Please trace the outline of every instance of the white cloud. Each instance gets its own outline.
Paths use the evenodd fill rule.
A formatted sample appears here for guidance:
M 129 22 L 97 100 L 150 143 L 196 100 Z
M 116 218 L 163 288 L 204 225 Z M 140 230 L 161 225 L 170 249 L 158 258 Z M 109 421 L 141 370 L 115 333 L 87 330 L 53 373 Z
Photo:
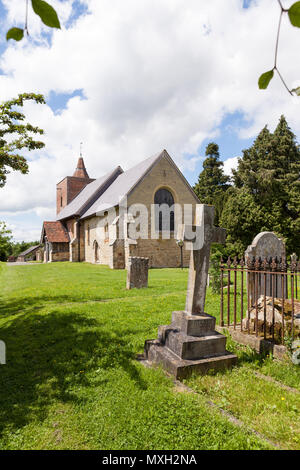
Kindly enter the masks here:
M 7 228 L 11 230 L 13 234 L 13 241 L 18 242 L 24 241 L 27 242 L 35 241 L 39 241 L 41 236 L 41 228 L 37 228 L 29 226 L 25 224 L 18 223 L 10 224 L 12 223 L 7 223 Z
M 30 121 L 45 129 L 46 149 L 31 156 L 29 175 L 10 174 L 5 188 L 1 190 L 0 210 L 10 212 L 32 210 L 48 219 L 55 204 L 55 183 L 74 171 L 79 151 L 79 143 L 83 140 L 85 162 L 90 176 L 97 177 L 119 164 L 126 169 L 165 147 L 181 168 L 193 171 L 199 158 L 198 149 L 204 139 L 216 136 L 225 113 L 238 111 L 248 119 L 249 127 L 239 129 L 240 137 L 253 137 L 266 124 L 274 128 L 280 115 L 285 114 L 292 129 L 300 136 L 299 99 L 288 96 L 277 76 L 266 91 L 257 90 L 258 75 L 272 67 L 279 8 L 274 0 L 259 0 L 246 10 L 242 8 L 242 0 L 212 0 L 208 2 L 176 0 L 114 0 L 86 0 L 90 13 L 81 17 L 68 29 L 53 32 L 52 45 L 45 44 L 41 35 L 42 27 L 39 19 L 30 14 L 30 31 L 40 42 L 34 42 L 29 38 L 17 44 L 10 42 L 0 61 L 0 66 L 6 75 L 0 75 L 1 100 L 7 99 L 21 92 L 32 91 L 49 96 L 50 91 L 69 93 L 81 88 L 86 99 L 75 97 L 70 99 L 65 110 L 55 115 L 49 106 L 29 104 L 24 107 Z M 296 85 L 300 32 L 284 21 L 280 43 L 279 65 L 288 83 Z M 23 22 L 23 16 L 16 14 L 18 1 L 5 0 L 4 4 L 8 10 L 7 30 L 12 21 Z M 63 24 L 68 20 L 73 1 L 53 2 Z M 236 162 L 236 158 L 229 158 L 225 163 L 225 170 L 229 171 Z M 185 158 L 186 153 L 192 156 L 190 160 Z
M 225 175 L 232 176 L 232 169 L 237 169 L 238 165 L 238 158 L 241 158 L 239 157 L 233 157 L 227 159 L 222 163 L 224 163 L 223 170 L 225 174 Z

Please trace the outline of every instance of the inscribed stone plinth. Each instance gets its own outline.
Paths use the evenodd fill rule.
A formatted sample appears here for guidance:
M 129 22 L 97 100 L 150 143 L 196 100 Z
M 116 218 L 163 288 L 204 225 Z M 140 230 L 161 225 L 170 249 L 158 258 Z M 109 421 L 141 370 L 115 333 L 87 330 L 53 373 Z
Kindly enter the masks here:
M 149 258 L 139 257 L 130 257 L 128 261 L 127 278 L 127 282 L 126 289 L 139 288 L 148 287 L 148 276 Z
M 285 243 L 272 232 L 260 232 L 253 240 L 251 245 L 249 245 L 245 253 L 245 259 L 259 258 L 263 261 L 265 259 L 270 260 L 271 258 L 284 259 L 286 255 Z M 284 293 L 282 287 L 282 279 L 281 275 L 274 275 L 274 297 L 280 297 L 278 298 L 286 297 L 286 285 L 284 282 Z M 248 285 L 250 297 L 251 307 L 255 304 L 256 295 L 255 288 L 255 274 L 249 273 Z M 266 296 L 272 296 L 272 275 L 268 274 L 266 277 Z M 257 297 L 264 294 L 264 276 L 258 276 Z

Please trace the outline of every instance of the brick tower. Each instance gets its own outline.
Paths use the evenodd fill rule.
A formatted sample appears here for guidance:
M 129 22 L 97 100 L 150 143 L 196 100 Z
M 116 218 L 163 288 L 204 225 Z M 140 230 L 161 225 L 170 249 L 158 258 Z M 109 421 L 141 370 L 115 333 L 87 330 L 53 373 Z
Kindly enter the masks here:
M 78 160 L 77 166 L 72 176 L 67 176 L 61 181 L 57 185 L 57 198 L 56 196 L 57 204 L 57 209 L 56 213 L 59 214 L 60 211 L 73 200 L 86 185 L 95 180 L 90 178 L 88 174 L 85 167 L 83 158 L 81 156 Z

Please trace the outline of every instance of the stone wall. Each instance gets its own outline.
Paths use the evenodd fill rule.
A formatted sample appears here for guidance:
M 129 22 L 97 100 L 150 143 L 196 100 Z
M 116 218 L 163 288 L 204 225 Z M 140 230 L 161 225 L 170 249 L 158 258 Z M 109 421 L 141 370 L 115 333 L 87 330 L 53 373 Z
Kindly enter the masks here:
M 110 265 L 111 263 L 113 249 L 109 244 L 109 238 L 104 239 L 103 232 L 99 226 L 100 218 L 95 216 L 84 221 L 83 228 L 85 234 L 82 238 L 84 245 L 83 249 L 80 251 L 85 252 L 85 261 L 92 263 L 96 263 L 95 256 L 95 242 L 99 243 L 98 244 L 98 263 L 101 264 Z
M 146 240 L 138 239 L 136 245 L 129 245 L 129 256 L 136 257 L 145 257 L 149 258 L 149 267 L 161 268 L 164 267 L 181 267 L 181 254 L 180 249 L 177 244 L 175 239 L 168 240 L 164 240 L 160 238 L 159 240 Z M 183 249 L 183 266 L 188 268 L 190 257 L 190 251 Z
M 151 205 L 154 204 L 154 196 L 157 190 L 161 188 L 166 188 L 172 193 L 175 204 L 180 204 L 183 215 L 184 204 L 193 205 L 193 210 L 192 221 L 195 215 L 195 208 L 197 199 L 188 188 L 177 170 L 166 158 L 162 158 L 132 192 L 128 198 L 128 207 L 135 203 L 143 203 L 147 208 L 149 216 L 149 222 L 148 229 L 149 239 L 138 239 L 136 245 L 130 245 L 130 249 L 129 256 L 145 257 L 149 258 L 149 267 L 180 267 L 181 263 L 181 258 L 180 249 L 177 245 L 176 240 L 177 234 L 176 225 L 184 222 L 176 213 L 175 215 L 175 230 L 170 239 L 162 239 L 162 233 L 156 232 L 159 239 L 150 239 L 151 229 L 150 223 Z M 189 266 L 190 251 L 183 248 L 183 266 Z
M 84 223 L 75 219 L 71 219 L 66 224 L 70 239 L 69 250 L 69 261 L 74 262 L 85 261 L 85 234 Z
M 50 262 L 67 261 L 69 261 L 69 251 L 65 251 L 67 252 L 50 252 Z

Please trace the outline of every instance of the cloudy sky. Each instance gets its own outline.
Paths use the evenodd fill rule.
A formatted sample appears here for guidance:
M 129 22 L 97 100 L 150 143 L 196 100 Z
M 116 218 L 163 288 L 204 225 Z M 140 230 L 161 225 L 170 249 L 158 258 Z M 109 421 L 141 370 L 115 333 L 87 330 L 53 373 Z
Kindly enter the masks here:
M 24 92 L 43 93 L 47 101 L 46 105 L 28 104 L 24 109 L 29 121 L 45 130 L 45 149 L 29 153 L 29 175 L 10 173 L 5 189 L 0 189 L 0 220 L 5 220 L 12 230 L 15 240 L 34 240 L 39 238 L 43 220 L 55 220 L 55 183 L 72 174 L 76 166 L 81 141 L 86 167 L 91 177 L 98 177 L 119 164 L 126 169 L 166 147 L 191 184 L 195 183 L 202 168 L 206 144 L 213 140 L 218 143 L 225 170 L 229 175 L 243 149 L 250 146 L 260 129 L 267 124 L 272 131 L 283 113 L 300 142 L 299 98 L 289 96 L 276 75 L 266 92 L 257 89 L 258 76 L 273 67 L 276 34 L 279 15 L 278 1 L 271 0 L 48 0 L 56 9 L 63 29 L 52 31 L 42 26 L 39 18 L 29 10 L 29 37 L 18 43 L 5 41 L 5 33 L 12 26 L 24 27 L 25 0 L 1 0 L 0 8 L 0 102 Z M 300 30 L 291 26 L 284 17 L 279 48 L 279 67 L 290 87 L 300 86 L 300 69 L 299 60 Z M 282 5 L 288 7 L 294 2 L 285 0 Z

